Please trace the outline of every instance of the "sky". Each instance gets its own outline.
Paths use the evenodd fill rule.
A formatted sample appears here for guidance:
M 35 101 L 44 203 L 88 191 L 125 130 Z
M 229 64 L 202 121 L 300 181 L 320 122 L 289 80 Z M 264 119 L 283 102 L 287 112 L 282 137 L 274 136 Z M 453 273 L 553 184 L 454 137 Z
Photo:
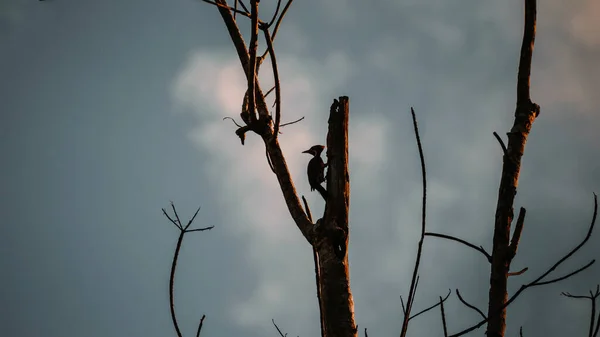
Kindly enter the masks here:
M 202 336 L 277 336 L 271 318 L 290 336 L 314 336 L 320 333 L 311 249 L 289 216 L 275 178 L 268 168 L 261 139 L 250 134 L 242 147 L 227 116 L 238 119 L 244 91 L 243 72 L 217 9 L 199 0 L 0 0 L 0 215 L 0 335 L 24 337 L 175 336 L 168 310 L 168 276 L 178 231 L 160 212 L 173 200 L 182 218 L 187 219 L 201 206 L 194 227 L 216 226 L 208 232 L 186 234 L 175 280 L 176 310 L 184 337 L 194 335 L 200 316 L 206 315 Z M 334 97 L 350 96 L 350 173 L 351 193 L 349 261 L 357 324 L 372 336 L 398 335 L 401 323 L 400 295 L 407 296 L 420 228 L 421 175 L 409 108 L 417 112 L 428 171 L 428 230 L 463 238 L 490 251 L 495 207 L 501 168 L 501 149 L 491 133 L 505 134 L 512 126 L 516 95 L 516 75 L 523 23 L 523 1 L 350 0 L 294 1 L 275 41 L 282 86 L 282 123 L 305 117 L 304 121 L 283 128 L 280 141 L 299 195 L 306 195 L 314 215 L 322 214 L 323 201 L 310 191 L 304 169 L 310 157 L 300 152 L 326 140 L 328 111 Z M 584 237 L 592 216 L 593 192 L 600 193 L 600 95 L 600 2 L 592 0 L 540 1 L 531 83 L 532 99 L 542 107 L 526 147 L 515 207 L 527 207 L 527 218 L 513 269 L 530 268 L 524 275 L 509 278 L 510 293 L 543 272 Z M 562 291 L 583 295 L 600 283 L 600 267 L 594 267 L 563 283 L 528 290 L 508 309 L 507 336 L 515 336 L 522 325 L 525 336 L 584 336 L 588 331 L 590 303 L 559 296 Z M 415 311 L 430 305 L 449 290 L 459 289 L 466 300 L 486 311 L 490 267 L 479 253 L 455 243 L 432 238 L 425 241 Z M 453 292 L 446 306 L 449 332 L 457 332 L 477 322 L 480 316 L 462 305 Z M 552 275 L 560 276 L 600 256 L 600 233 L 595 233 L 588 245 Z M 408 336 L 434 336 L 443 333 L 438 311 L 412 320 Z M 264 91 L 273 83 L 266 63 L 260 76 Z M 273 13 L 274 0 L 262 0 L 261 11 L 267 19 Z M 238 18 L 244 33 L 248 32 L 248 21 Z

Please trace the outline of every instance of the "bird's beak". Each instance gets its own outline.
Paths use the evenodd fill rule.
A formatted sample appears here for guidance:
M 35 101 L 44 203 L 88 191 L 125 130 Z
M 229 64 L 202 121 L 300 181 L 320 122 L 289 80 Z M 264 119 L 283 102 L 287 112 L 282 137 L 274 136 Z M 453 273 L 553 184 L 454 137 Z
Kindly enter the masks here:
M 306 153 L 311 154 L 311 150 L 310 149 L 308 150 L 302 152 L 302 153 Z

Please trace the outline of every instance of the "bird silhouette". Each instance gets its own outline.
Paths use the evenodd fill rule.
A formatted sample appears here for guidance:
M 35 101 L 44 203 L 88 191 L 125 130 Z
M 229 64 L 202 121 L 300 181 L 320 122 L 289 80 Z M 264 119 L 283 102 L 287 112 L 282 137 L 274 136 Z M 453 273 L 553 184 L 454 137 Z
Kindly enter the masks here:
M 321 154 L 325 147 L 322 145 L 314 145 L 308 150 L 301 152 L 306 153 L 313 155 L 313 158 L 309 161 L 307 169 L 308 179 L 311 191 L 317 190 L 326 201 L 328 193 L 325 188 L 320 184 L 325 181 L 325 177 L 324 170 L 326 166 L 321 157 Z

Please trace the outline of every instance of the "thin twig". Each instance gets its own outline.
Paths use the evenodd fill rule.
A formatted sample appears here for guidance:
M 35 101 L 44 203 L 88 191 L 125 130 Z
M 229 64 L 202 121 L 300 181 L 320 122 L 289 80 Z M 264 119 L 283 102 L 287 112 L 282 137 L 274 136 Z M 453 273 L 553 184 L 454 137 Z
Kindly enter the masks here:
M 201 330 L 203 325 L 203 322 L 206 316 L 204 314 L 200 320 L 197 331 L 196 337 L 200 337 Z
M 506 146 L 500 136 L 495 132 L 493 132 L 493 134 L 499 143 L 503 151 L 504 156 L 506 157 L 508 152 Z
M 272 87 L 265 93 L 264 97 L 266 98 L 275 88 L 275 86 Z
M 183 229 L 180 224 L 179 224 L 169 216 L 164 208 L 162 208 L 163 214 L 169 219 L 171 223 L 173 223 L 178 229 L 183 230 Z
M 427 182 L 426 169 L 423 150 L 419 133 L 416 116 L 413 108 L 411 106 L 411 114 L 413 122 L 413 128 L 414 130 L 418 148 L 421 166 L 423 195 L 422 198 L 422 211 L 421 236 L 419 241 L 416 259 L 407 302 L 406 312 L 404 316 L 400 337 L 406 337 L 412 305 L 416 292 L 416 285 L 418 272 L 422 251 L 423 244 L 425 236 L 426 220 L 426 208 L 427 186 Z
M 406 315 L 406 307 L 405 307 L 403 299 L 401 295 L 400 294 L 400 299 L 403 312 L 404 315 Z
M 430 236 L 442 238 L 458 242 L 463 244 L 478 251 L 484 255 L 488 261 L 489 262 L 491 263 L 492 259 L 491 255 L 485 251 L 485 250 L 482 246 L 478 247 L 462 239 L 449 235 L 430 232 L 427 232 L 423 235 L 428 236 Z
M 569 293 L 562 292 L 561 294 L 566 297 L 577 299 L 589 299 L 591 302 L 591 314 L 589 332 L 588 337 L 596 337 L 598 333 L 600 326 L 600 315 L 596 319 L 596 300 L 600 295 L 600 283 L 597 287 L 595 292 L 589 291 L 590 295 L 573 295 Z
M 202 0 L 202 1 L 215 6 L 222 8 L 227 9 L 233 12 L 234 14 L 234 18 L 235 20 L 235 15 L 236 13 L 244 16 L 249 18 L 251 17 L 250 14 L 242 11 L 238 10 L 235 8 L 218 3 L 212 1 L 206 0 Z
M 431 310 L 440 305 L 439 301 L 438 303 L 435 304 L 421 311 L 416 314 L 412 315 L 409 319 L 410 320 L 430 310 Z M 449 297 L 451 293 L 451 289 L 449 289 L 449 292 L 443 300 L 445 302 Z
M 279 333 L 281 337 L 284 337 L 288 335 L 286 334 L 284 335 L 275 322 L 273 318 L 272 321 L 272 322 L 274 326 L 277 330 Z
M 239 125 L 232 117 L 224 117 L 223 120 L 228 119 L 232 120 L 232 121 L 237 127 L 241 128 L 242 126 L 243 125 Z
M 199 206 L 193 216 L 188 222 L 185 228 L 184 227 L 184 231 L 188 230 L 188 229 L 192 223 L 195 219 L 197 215 L 200 210 L 201 207 Z
M 281 14 L 277 20 L 277 22 L 275 25 L 271 39 L 274 41 L 278 31 L 283 18 L 287 12 L 293 1 L 294 0 L 288 0 L 288 1 Z M 259 59 L 259 63 L 262 63 L 268 53 L 268 50 L 265 50 L 263 54 L 261 55 Z M 269 27 L 271 26 L 270 24 Z
M 442 321 L 443 327 L 444 337 L 448 337 L 448 336 L 445 313 L 444 308 L 444 300 L 443 302 L 441 295 L 440 298 L 440 304 Z
M 277 17 L 278 14 L 280 9 L 281 1 L 282 0 L 277 0 L 277 3 L 276 10 L 272 18 L 267 25 L 267 29 L 271 27 Z
M 509 271 L 508 276 L 516 276 L 520 275 L 524 273 L 528 270 L 528 267 L 526 267 L 516 272 L 510 272 Z
M 485 319 L 487 318 L 483 312 L 479 309 L 473 305 L 470 304 L 463 299 L 458 289 L 456 289 L 456 292 L 459 299 L 464 305 L 470 308 L 475 311 L 481 315 L 483 319 Z
M 277 63 L 272 40 L 269 31 L 268 26 L 266 27 L 263 26 L 262 28 L 265 38 L 271 61 L 273 72 L 276 98 L 275 100 L 276 108 L 275 123 L 274 128 L 273 139 L 277 138 L 279 132 L 281 115 L 281 92 L 279 75 Z
M 280 127 L 284 127 L 285 126 L 294 124 L 299 122 L 305 119 L 305 116 L 302 117 L 294 121 L 281 124 Z
M 183 228 L 182 225 L 181 221 L 179 217 L 175 207 L 172 201 L 170 203 L 172 207 L 176 220 L 179 225 L 180 228 Z

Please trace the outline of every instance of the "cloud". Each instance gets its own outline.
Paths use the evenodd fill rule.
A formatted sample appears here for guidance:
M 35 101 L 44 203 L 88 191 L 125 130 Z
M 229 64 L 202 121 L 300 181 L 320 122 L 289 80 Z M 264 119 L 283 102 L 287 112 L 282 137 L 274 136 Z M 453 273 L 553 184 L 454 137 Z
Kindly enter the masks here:
M 272 329 L 267 320 L 285 310 L 287 317 L 305 317 L 296 321 L 284 321 L 290 332 L 303 328 L 299 322 L 306 322 L 314 312 L 316 297 L 299 297 L 294 294 L 315 292 L 311 248 L 304 240 L 289 215 L 276 179 L 268 167 L 263 143 L 255 134 L 249 134 L 245 146 L 241 146 L 230 121 L 221 121 L 226 115 L 238 119 L 245 88 L 245 81 L 239 61 L 218 52 L 199 52 L 192 53 L 172 83 L 172 96 L 178 109 L 192 112 L 199 121 L 190 134 L 190 138 L 206 159 L 206 171 L 215 183 L 211 188 L 220 202 L 230 235 L 243 238 L 249 245 L 244 258 L 255 267 L 258 287 L 245 299 L 237 299 L 230 310 L 236 324 L 257 329 Z M 300 153 L 315 143 L 324 143 L 326 123 L 331 96 L 326 94 L 343 83 L 351 73 L 351 61 L 343 52 L 332 52 L 320 63 L 302 60 L 286 53 L 277 53 L 282 80 L 283 122 L 306 116 L 302 122 L 283 128 L 280 142 L 299 194 L 307 194 L 312 203 L 323 203 L 320 199 L 310 194 L 308 185 L 303 178 L 308 157 Z M 261 77 L 264 92 L 271 86 L 270 66 L 267 62 L 262 67 L 264 73 Z M 375 146 L 378 141 L 376 136 L 373 141 Z

